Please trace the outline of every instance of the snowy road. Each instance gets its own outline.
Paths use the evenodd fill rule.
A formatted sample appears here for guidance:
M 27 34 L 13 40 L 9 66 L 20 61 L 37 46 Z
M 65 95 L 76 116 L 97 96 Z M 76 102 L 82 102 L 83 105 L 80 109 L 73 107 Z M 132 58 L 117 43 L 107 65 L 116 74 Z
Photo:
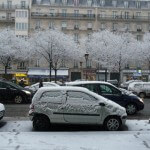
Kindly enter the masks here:
M 64 130 L 53 130 L 46 132 L 36 132 L 32 130 L 32 124 L 30 121 L 26 120 L 18 121 L 16 120 L 8 121 L 4 118 L 5 119 L 0 122 L 0 150 L 117 150 L 115 149 L 122 150 L 146 150 L 150 149 L 150 124 L 148 120 L 127 120 L 126 126 L 123 127 L 122 131 L 112 132 L 108 132 L 100 130 L 93 128 L 95 129 L 86 130 L 81 128 L 77 130 L 71 131 L 67 128 Z

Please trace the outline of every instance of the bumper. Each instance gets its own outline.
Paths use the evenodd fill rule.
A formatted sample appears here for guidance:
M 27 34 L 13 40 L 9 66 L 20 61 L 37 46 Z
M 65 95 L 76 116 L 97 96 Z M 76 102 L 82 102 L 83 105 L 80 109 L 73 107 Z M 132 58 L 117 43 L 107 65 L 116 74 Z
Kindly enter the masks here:
M 124 125 L 126 123 L 127 117 L 126 115 L 125 115 L 121 117 L 122 125 Z
M 5 110 L 1 111 L 0 112 L 0 120 L 4 117 L 5 111 Z
M 32 122 L 34 115 L 34 113 L 31 109 L 29 112 L 29 118 Z

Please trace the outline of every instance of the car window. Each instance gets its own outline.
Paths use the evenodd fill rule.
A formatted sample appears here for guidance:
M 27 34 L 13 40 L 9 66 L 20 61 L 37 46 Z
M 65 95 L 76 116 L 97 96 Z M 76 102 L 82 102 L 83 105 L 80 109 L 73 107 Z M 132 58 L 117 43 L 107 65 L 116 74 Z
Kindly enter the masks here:
M 62 101 L 62 96 L 61 91 L 46 91 L 48 92 L 44 92 L 42 95 L 40 99 L 41 101 L 45 101 L 55 103 L 61 103 Z
M 0 88 L 14 88 L 14 87 L 6 83 L 2 82 L 0 82 Z
M 85 101 L 96 101 L 96 98 L 90 95 L 83 92 L 73 91 L 68 91 L 67 94 L 68 98 L 71 98 L 72 100 L 72 98 L 78 101 L 80 100 Z
M 120 95 L 121 93 L 122 92 L 113 87 L 108 85 L 102 84 L 98 85 L 100 86 L 100 90 L 101 94 L 111 94 Z
M 90 90 L 91 91 L 95 92 L 96 93 L 100 94 L 99 88 L 98 84 L 83 84 L 83 88 L 84 87 Z

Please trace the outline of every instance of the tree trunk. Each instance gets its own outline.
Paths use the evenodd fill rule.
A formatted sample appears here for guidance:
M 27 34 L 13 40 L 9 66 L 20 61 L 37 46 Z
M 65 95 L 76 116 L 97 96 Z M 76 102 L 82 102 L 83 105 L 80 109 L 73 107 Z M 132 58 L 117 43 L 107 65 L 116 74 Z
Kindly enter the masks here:
M 57 81 L 57 69 L 55 67 L 55 84 Z
M 5 75 L 7 75 L 7 66 L 5 66 Z
M 51 83 L 51 74 L 52 66 L 52 62 L 50 62 L 49 67 L 49 72 L 50 70 L 49 75 L 49 79 Z

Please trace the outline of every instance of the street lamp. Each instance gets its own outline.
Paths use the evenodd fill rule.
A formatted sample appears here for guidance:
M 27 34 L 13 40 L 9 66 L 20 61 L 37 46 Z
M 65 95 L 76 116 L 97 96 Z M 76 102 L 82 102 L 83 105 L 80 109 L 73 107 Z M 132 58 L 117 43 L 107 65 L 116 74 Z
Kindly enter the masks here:
M 88 77 L 87 76 L 87 65 L 89 54 L 87 53 L 85 53 L 86 66 L 86 81 Z

